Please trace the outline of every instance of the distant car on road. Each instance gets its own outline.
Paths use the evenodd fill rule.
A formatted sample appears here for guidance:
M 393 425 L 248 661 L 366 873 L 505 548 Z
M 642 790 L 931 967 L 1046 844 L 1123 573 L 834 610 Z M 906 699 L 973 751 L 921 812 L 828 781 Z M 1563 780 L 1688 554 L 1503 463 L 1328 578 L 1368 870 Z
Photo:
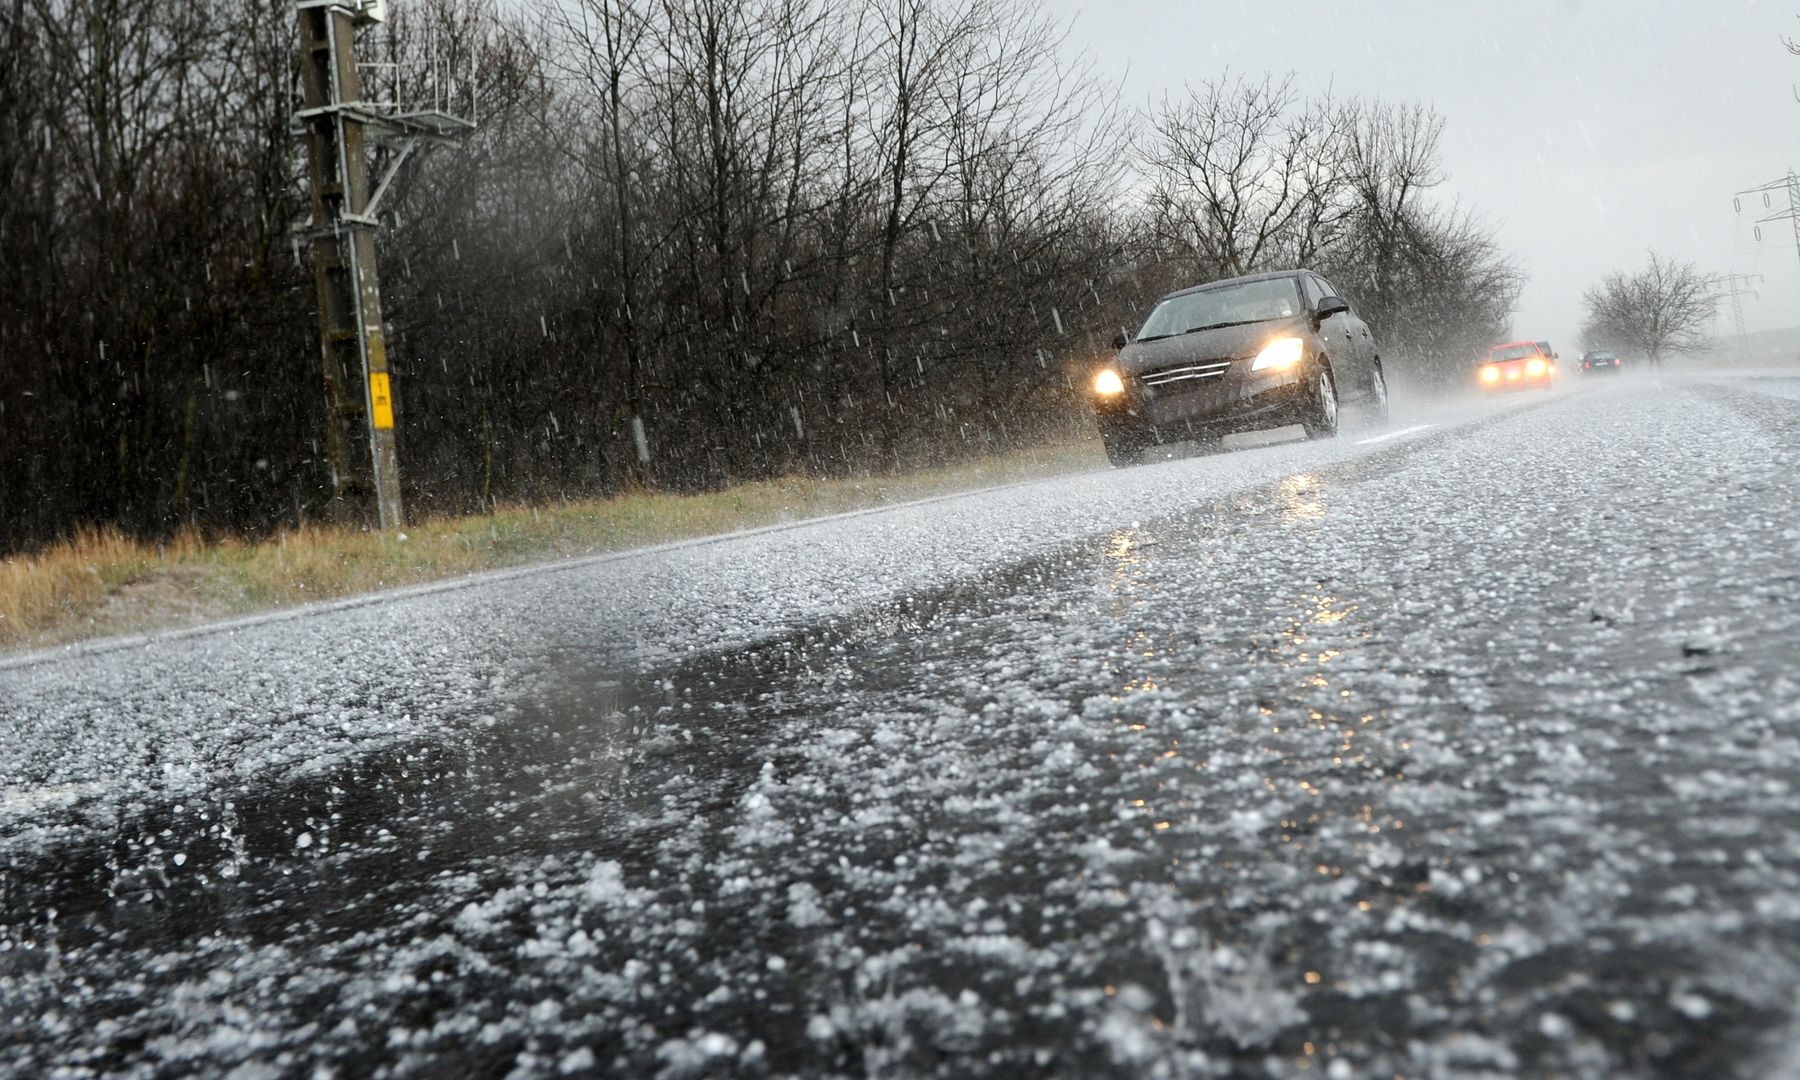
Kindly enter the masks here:
M 1621 373 L 1623 369 L 1623 359 L 1610 350 L 1585 351 L 1580 360 L 1580 368 L 1584 374 L 1614 374 Z
M 1210 445 L 1229 433 L 1300 423 L 1312 439 L 1336 435 L 1341 401 L 1355 402 L 1380 420 L 1387 415 L 1387 389 L 1377 346 L 1370 331 L 1335 287 L 1316 273 L 1302 269 L 1227 279 L 1174 292 L 1157 301 L 1134 338 L 1117 339 L 1118 355 L 1098 372 L 1092 384 L 1097 421 L 1109 460 L 1119 466 L 1139 463 L 1150 446 L 1189 439 Z
M 1494 346 L 1478 366 L 1479 385 L 1489 393 L 1532 388 L 1551 388 L 1556 374 L 1555 355 L 1549 348 L 1547 342 L 1517 341 Z

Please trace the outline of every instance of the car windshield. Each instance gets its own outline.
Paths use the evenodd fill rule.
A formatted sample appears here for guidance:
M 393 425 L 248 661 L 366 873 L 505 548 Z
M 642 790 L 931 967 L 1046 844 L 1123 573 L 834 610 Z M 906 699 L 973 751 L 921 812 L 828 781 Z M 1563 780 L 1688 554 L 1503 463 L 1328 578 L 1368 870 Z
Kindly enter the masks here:
M 1504 361 L 1521 359 L 1539 355 L 1538 347 L 1534 344 L 1521 344 L 1497 348 L 1490 353 L 1489 360 L 1494 361 Z
M 1151 311 L 1138 336 L 1138 340 L 1151 340 L 1213 327 L 1259 322 L 1296 316 L 1303 310 L 1295 279 L 1282 277 L 1223 286 L 1167 297 Z

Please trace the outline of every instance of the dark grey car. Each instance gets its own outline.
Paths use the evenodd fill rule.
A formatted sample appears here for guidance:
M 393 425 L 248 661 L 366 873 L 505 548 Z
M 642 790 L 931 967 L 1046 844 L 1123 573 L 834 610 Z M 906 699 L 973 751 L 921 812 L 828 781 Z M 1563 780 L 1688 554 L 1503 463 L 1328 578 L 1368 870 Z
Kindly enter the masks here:
M 1093 384 L 1097 420 L 1109 459 L 1116 465 L 1137 464 L 1150 447 L 1165 442 L 1196 440 L 1206 445 L 1234 432 L 1299 423 L 1313 439 L 1336 435 L 1341 402 L 1355 402 L 1379 419 L 1386 419 L 1387 389 L 1376 344 L 1368 327 L 1328 281 L 1307 269 L 1232 278 L 1170 293 L 1155 304 L 1139 331 L 1097 375 Z
M 1585 374 L 1618 374 L 1622 372 L 1624 360 L 1611 350 L 1592 350 L 1584 353 L 1580 360 L 1580 369 Z

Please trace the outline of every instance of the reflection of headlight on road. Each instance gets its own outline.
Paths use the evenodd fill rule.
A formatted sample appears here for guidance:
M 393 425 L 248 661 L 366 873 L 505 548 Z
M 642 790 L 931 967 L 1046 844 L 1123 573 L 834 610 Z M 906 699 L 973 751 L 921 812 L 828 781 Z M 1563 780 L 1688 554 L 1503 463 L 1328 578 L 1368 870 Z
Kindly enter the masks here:
M 1125 388 L 1121 377 L 1117 371 L 1111 368 L 1105 368 L 1098 373 L 1094 381 L 1094 391 L 1101 396 L 1115 396 L 1123 393 Z
M 1546 362 L 1540 359 L 1533 359 L 1528 362 L 1526 366 L 1526 373 L 1531 376 L 1539 376 L 1545 374 L 1547 370 Z
M 1498 368 L 1493 366 L 1485 366 L 1480 373 L 1480 377 L 1483 382 L 1491 383 L 1499 381 L 1500 376 L 1500 372 Z
M 1304 342 L 1299 337 L 1278 338 L 1270 343 L 1256 356 L 1251 371 L 1270 369 L 1283 369 L 1291 367 L 1302 359 L 1304 352 Z

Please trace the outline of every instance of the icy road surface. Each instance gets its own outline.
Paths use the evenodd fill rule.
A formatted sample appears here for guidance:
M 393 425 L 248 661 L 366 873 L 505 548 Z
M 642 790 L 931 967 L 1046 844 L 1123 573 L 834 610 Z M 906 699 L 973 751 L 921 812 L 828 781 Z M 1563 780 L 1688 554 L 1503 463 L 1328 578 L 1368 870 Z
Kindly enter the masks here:
M 0 683 L 0 1075 L 1253 1076 L 1800 1076 L 1800 380 L 1641 380 L 1397 418 L 1390 429 L 1044 482 L 187 635 L 4 662 Z

